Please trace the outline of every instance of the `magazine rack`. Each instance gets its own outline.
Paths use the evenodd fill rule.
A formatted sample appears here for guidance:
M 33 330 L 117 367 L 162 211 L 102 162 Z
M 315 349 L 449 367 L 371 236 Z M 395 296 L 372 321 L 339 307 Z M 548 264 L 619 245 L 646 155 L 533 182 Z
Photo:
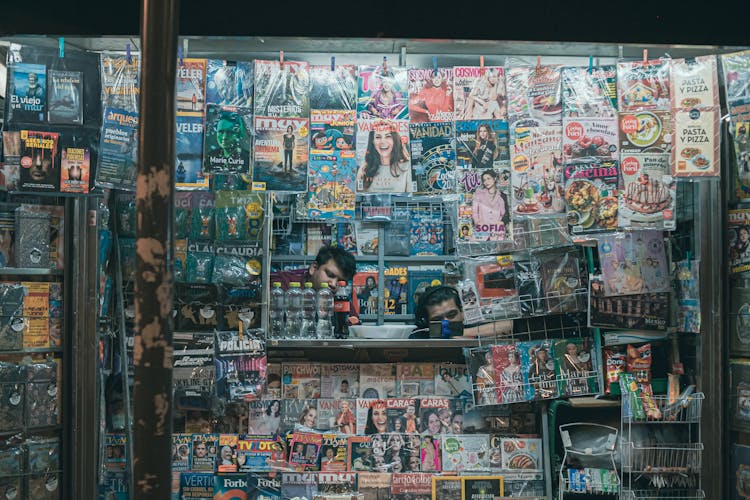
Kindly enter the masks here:
M 572 423 L 559 426 L 564 450 L 564 454 L 559 473 L 558 499 L 563 500 L 566 494 L 616 495 L 619 491 L 620 483 L 615 464 L 615 457 L 618 432 L 615 428 L 600 424 L 586 423 Z M 585 434 L 587 442 L 581 439 Z M 583 471 L 582 475 L 577 471 Z M 577 476 L 577 480 L 571 479 Z

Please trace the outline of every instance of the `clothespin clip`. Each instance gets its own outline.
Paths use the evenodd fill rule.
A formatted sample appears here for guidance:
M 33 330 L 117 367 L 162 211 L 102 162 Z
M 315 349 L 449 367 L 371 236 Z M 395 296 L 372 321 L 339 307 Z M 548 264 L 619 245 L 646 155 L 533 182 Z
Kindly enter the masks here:
M 592 74 L 593 70 L 593 57 L 591 54 L 589 57 L 588 73 L 591 74 Z
M 333 72 L 335 71 L 335 56 L 331 56 L 331 63 L 330 67 L 332 73 Z
M 178 46 L 178 62 L 179 66 L 184 66 L 183 51 L 182 47 L 180 46 Z
M 279 52 L 279 60 L 282 65 L 284 64 L 284 52 L 283 50 Z
M 241 342 L 244 338 L 244 331 L 243 326 L 244 328 L 244 323 L 242 319 L 240 317 L 238 324 L 238 333 L 239 339 Z
M 437 56 L 433 56 L 433 75 L 437 75 L 438 73 L 438 67 L 437 60 Z
M 126 45 L 126 59 L 128 64 L 132 64 L 131 45 L 132 44 L 128 43 Z
M 482 75 L 483 76 L 485 71 L 484 60 L 484 56 L 482 55 L 480 55 L 480 75 Z
M 644 64 L 647 63 L 648 59 L 648 49 L 643 49 L 643 62 Z
M 383 75 L 387 74 L 388 69 L 387 68 L 388 63 L 387 62 L 387 56 L 384 56 L 382 65 Z
M 59 58 L 64 58 L 65 52 L 65 41 L 64 37 L 59 37 L 58 40 L 58 46 Z
M 539 72 L 541 71 L 541 57 L 539 54 L 537 57 L 536 71 Z

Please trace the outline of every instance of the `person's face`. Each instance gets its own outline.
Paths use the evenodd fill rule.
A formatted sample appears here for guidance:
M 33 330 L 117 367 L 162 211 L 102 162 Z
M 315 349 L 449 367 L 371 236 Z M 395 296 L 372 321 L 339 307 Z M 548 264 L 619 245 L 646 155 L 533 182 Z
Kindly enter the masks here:
M 507 355 L 507 358 L 510 363 L 511 364 L 515 364 L 515 354 L 513 351 L 509 351 Z
M 207 448 L 205 444 L 206 443 L 199 443 L 195 448 L 195 456 L 200 457 L 205 457 L 207 453 Z
M 280 408 L 280 404 L 279 401 L 274 401 L 271 406 L 272 410 L 272 412 L 278 412 Z
M 371 277 L 367 277 L 366 282 L 367 287 L 371 287 L 369 288 L 375 287 L 376 283 L 374 278 L 370 276 Z
M 402 437 L 398 434 L 393 434 L 390 443 L 391 448 L 396 451 L 401 449 L 404 445 Z
M 340 137 L 335 140 L 335 147 L 338 149 L 349 149 L 349 145 L 343 137 Z
M 409 458 L 409 468 L 412 470 L 418 470 L 420 466 L 420 461 L 419 457 L 413 456 Z
M 462 229 L 462 233 L 464 236 L 468 236 L 469 232 L 469 230 L 468 226 L 464 226 Z
M 441 75 L 439 74 L 441 73 L 437 73 L 433 75 L 432 80 L 431 79 L 433 87 L 438 87 L 442 85 L 443 80 Z
M 418 435 L 414 434 L 410 434 L 409 436 L 411 448 L 415 449 L 419 448 L 420 444 L 420 440 Z
M 36 86 L 37 82 L 37 75 L 33 73 L 30 73 L 28 76 L 28 82 L 30 87 L 32 87 Z
M 498 76 L 496 72 L 492 71 L 488 74 L 488 81 L 493 85 L 495 85 L 498 81 Z
M 482 125 L 479 129 L 479 135 L 480 139 L 487 139 L 488 137 L 488 131 L 487 127 L 483 126 Z
M 237 143 L 239 128 L 236 124 L 231 121 L 226 119 L 221 119 L 218 124 L 216 133 L 217 137 L 217 142 L 222 149 L 230 149 L 235 147 Z
M 287 129 L 287 134 L 291 134 L 293 131 L 293 130 L 292 126 L 288 126 Z
M 454 322 L 463 322 L 464 318 L 463 313 L 458 307 L 455 300 L 452 297 L 437 304 L 427 306 L 426 309 L 428 321 L 438 321 L 444 319 Z
M 307 413 L 305 414 L 304 419 L 304 425 L 308 427 L 313 427 L 315 422 L 316 414 L 316 410 L 314 409 L 309 409 Z
M 373 137 L 373 145 L 377 152 L 382 156 L 386 155 L 390 155 L 393 151 L 394 145 L 394 140 L 391 132 L 385 131 L 375 131 Z
M 739 237 L 742 242 L 747 241 L 750 235 L 750 234 L 747 229 L 743 229 L 745 228 L 739 230 Z
M 566 350 L 568 354 L 572 355 L 576 355 L 577 353 L 577 349 L 575 344 L 569 344 L 566 346 Z
M 489 189 L 495 186 L 495 179 L 489 174 L 486 173 L 482 175 L 482 183 L 484 187 L 484 188 Z
M 346 382 L 342 382 L 340 388 L 341 392 L 344 393 L 348 393 L 349 384 Z M 348 407 L 348 404 L 347 405 Z
M 451 426 L 450 425 L 451 415 L 450 411 L 446 410 L 441 410 L 439 414 L 439 418 L 441 422 L 441 424 L 447 427 Z
M 408 406 L 407 409 L 407 414 L 412 415 L 416 414 L 415 413 L 415 409 L 414 406 Z
M 401 461 L 397 459 L 392 464 L 392 472 L 397 473 L 398 473 L 402 472 L 403 468 Z
M 329 448 L 328 448 L 326 452 L 326 457 L 330 459 L 332 459 L 334 455 L 333 449 Z
M 32 180 L 37 181 L 42 181 L 48 176 L 51 165 L 51 159 L 41 157 L 41 155 L 35 155 L 33 159 L 31 167 L 29 169 L 29 174 Z
M 377 432 L 383 433 L 387 431 L 387 421 L 386 410 L 384 406 L 374 406 L 372 410 L 372 418 L 373 424 Z
M 397 418 L 397 419 L 394 420 L 393 425 L 395 431 L 399 431 L 402 429 L 402 425 L 401 420 Z
M 346 412 L 347 411 L 349 410 L 349 404 L 347 401 L 343 401 L 345 402 L 342 402 L 342 411 Z M 342 385 L 343 387 L 343 384 Z
M 431 413 L 428 418 L 428 429 L 433 435 L 439 433 L 441 427 L 441 423 L 438 417 L 435 413 Z
M 546 361 L 548 357 L 547 351 L 544 349 L 542 349 L 537 352 L 537 359 L 538 359 L 542 361 Z
M 221 456 L 222 460 L 231 460 L 232 456 L 231 448 L 228 446 L 223 446 L 221 450 Z
M 463 432 L 463 415 L 461 414 L 457 414 L 453 416 L 452 423 L 452 432 L 456 434 L 462 434 Z
M 485 353 L 484 357 L 487 364 L 491 364 L 492 362 L 492 358 L 491 351 L 490 353 L 489 351 Z
M 314 261 L 311 265 L 309 271 L 313 285 L 316 290 L 320 289 L 322 283 L 326 282 L 331 290 L 335 292 L 339 280 L 344 280 L 343 273 L 336 263 L 334 259 L 331 259 L 319 267 Z
M 383 78 L 381 84 L 382 90 L 387 92 L 391 91 L 391 90 L 393 86 L 391 81 L 390 78 Z

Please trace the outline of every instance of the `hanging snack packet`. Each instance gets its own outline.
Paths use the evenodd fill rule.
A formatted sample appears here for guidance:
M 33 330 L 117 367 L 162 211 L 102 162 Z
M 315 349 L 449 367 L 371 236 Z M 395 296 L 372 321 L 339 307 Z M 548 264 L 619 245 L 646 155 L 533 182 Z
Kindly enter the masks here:
M 650 383 L 651 377 L 651 366 L 652 362 L 651 345 L 652 344 L 648 343 L 639 347 L 635 347 L 631 345 L 627 345 L 627 371 L 635 377 L 635 379 L 639 384 Z

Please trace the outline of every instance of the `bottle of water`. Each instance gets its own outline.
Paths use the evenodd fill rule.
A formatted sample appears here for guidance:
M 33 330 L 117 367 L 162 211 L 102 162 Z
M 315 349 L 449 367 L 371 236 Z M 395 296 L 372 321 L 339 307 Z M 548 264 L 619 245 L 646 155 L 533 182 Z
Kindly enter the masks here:
M 302 293 L 299 282 L 290 282 L 289 289 L 286 293 L 286 338 L 292 339 L 296 338 L 300 338 L 302 325 Z
M 302 327 L 301 334 L 302 338 L 316 338 L 316 310 L 317 294 L 313 287 L 313 282 L 306 282 L 303 290 L 302 291 Z
M 333 301 L 333 295 L 327 283 L 323 282 L 317 293 L 317 338 L 321 339 L 332 338 L 332 323 Z
M 270 323 L 269 338 L 278 339 L 284 337 L 285 329 L 284 312 L 286 307 L 285 305 L 286 293 L 281 287 L 281 282 L 274 282 L 270 293 L 269 320 Z

